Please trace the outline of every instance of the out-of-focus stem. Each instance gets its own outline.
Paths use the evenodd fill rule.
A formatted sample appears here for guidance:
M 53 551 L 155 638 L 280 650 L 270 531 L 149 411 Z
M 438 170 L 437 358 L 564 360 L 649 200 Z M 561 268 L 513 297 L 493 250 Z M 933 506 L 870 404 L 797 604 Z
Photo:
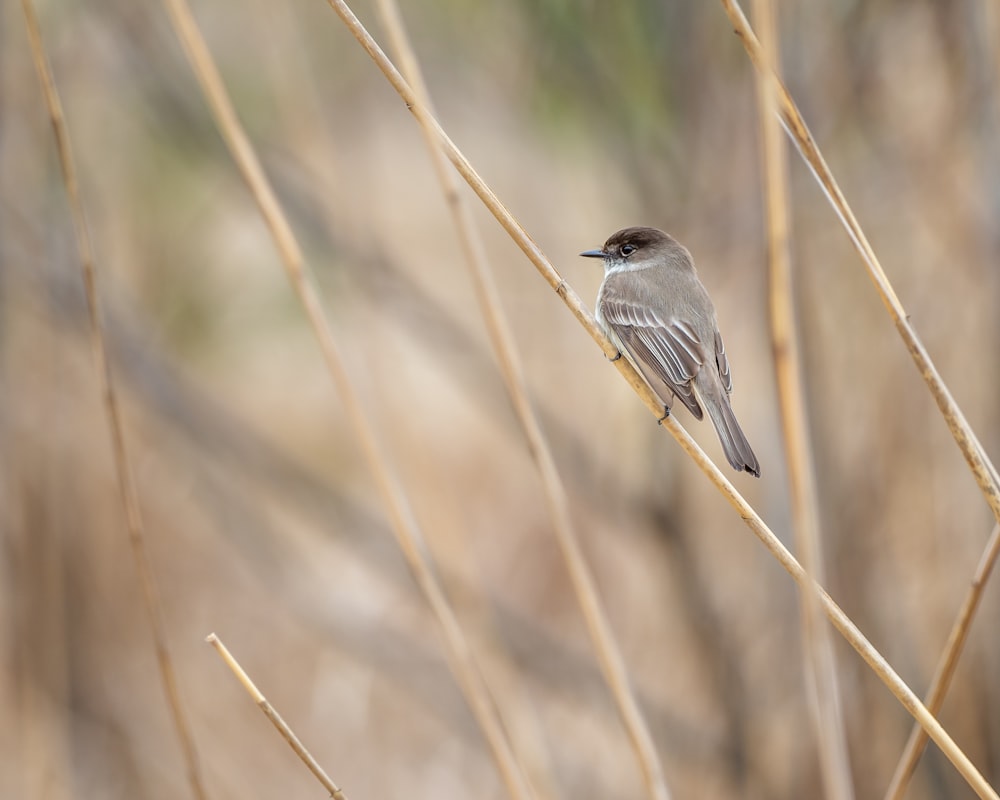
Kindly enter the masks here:
M 770 316 L 772 342 L 784 446 L 789 476 L 794 538 L 803 568 L 820 584 L 825 583 L 817 493 L 798 342 L 792 269 L 789 244 L 791 222 L 788 203 L 787 159 L 775 94 L 780 61 L 776 20 L 772 0 L 753 0 L 753 10 L 761 41 L 763 58 L 768 68 L 755 72 L 757 91 L 769 252 Z M 815 594 L 808 585 L 800 594 L 804 664 L 826 798 L 833 800 L 853 800 L 853 790 L 833 647 Z
M 90 324 L 90 334 L 112 445 L 115 468 L 126 518 L 128 537 L 143 596 L 144 606 L 153 639 L 162 686 L 168 702 L 175 731 L 183 753 L 192 794 L 199 800 L 206 798 L 197 751 L 183 705 L 168 644 L 161 602 L 145 541 L 145 532 L 137 490 L 132 469 L 101 317 L 100 301 L 96 284 L 95 260 L 71 149 L 69 135 L 59 96 L 46 55 L 32 0 L 23 0 L 22 5 L 32 54 L 50 116 L 74 228 L 81 267 Z
M 495 703 L 454 612 L 432 568 L 421 531 L 406 496 L 381 451 L 375 431 L 350 378 L 294 233 L 235 111 L 216 66 L 186 0 L 165 0 L 170 17 L 222 134 L 268 226 L 289 279 L 317 339 L 325 361 L 363 451 L 389 515 L 396 538 L 414 576 L 440 625 L 450 666 L 484 734 L 509 793 L 515 798 L 532 798 L 534 794 L 511 745 Z
M 418 120 L 461 242 L 494 350 L 497 356 L 506 385 L 540 474 L 554 533 L 562 553 L 598 659 L 637 757 L 649 795 L 654 800 L 668 800 L 669 795 L 661 763 L 648 727 L 632 691 L 625 663 L 597 592 L 596 585 L 582 552 L 573 524 L 568 499 L 550 447 L 530 401 L 518 353 L 482 243 L 467 205 L 462 201 L 457 180 L 449 165 L 431 121 L 433 110 L 417 59 L 408 40 L 396 0 L 379 0 L 378 4 L 403 73 L 420 102 L 413 109 Z

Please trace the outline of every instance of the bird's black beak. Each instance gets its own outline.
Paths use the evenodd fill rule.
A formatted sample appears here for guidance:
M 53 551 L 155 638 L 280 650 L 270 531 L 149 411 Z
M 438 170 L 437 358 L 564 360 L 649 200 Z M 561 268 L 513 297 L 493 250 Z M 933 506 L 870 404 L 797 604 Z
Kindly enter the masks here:
M 599 249 L 595 249 L 582 252 L 583 253 L 578 254 L 583 257 L 599 258 L 603 258 L 607 255 L 603 250 Z

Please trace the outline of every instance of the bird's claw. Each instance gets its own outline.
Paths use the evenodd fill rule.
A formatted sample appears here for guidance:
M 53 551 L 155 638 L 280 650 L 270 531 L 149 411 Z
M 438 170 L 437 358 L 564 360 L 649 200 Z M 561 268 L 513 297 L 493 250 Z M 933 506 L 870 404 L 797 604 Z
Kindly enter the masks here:
M 658 419 L 658 425 L 662 425 L 666 419 L 670 417 L 670 410 L 668 407 L 664 407 L 664 412 L 663 416 Z
M 618 350 L 613 358 L 609 358 L 608 360 L 612 363 L 616 362 L 618 360 L 622 357 L 622 354 L 620 350 Z

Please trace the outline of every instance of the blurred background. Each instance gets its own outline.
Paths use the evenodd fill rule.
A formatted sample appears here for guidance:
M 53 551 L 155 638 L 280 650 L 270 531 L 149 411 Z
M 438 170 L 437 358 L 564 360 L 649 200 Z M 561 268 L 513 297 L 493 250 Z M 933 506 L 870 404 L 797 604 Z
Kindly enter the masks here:
M 394 542 L 370 475 L 262 221 L 218 134 L 162 6 L 109 0 L 101 3 L 40 3 L 41 26 L 66 112 L 97 255 L 102 301 L 169 639 L 212 798 L 318 796 L 323 793 L 202 639 L 216 630 L 350 798 L 502 798 L 506 793 L 444 659 L 437 630 Z M 196 2 L 194 10 L 243 119 L 306 250 L 353 377 L 414 507 L 458 615 L 482 662 L 517 747 L 542 797 L 642 797 L 639 771 L 597 668 L 551 531 L 537 476 L 492 357 L 453 230 L 414 120 L 326 3 Z M 627 224 L 665 227 L 690 248 L 717 308 L 735 376 L 734 407 L 762 463 L 762 478 L 731 477 L 784 542 L 792 539 L 769 335 L 757 123 L 751 64 L 718 3 L 425 0 L 403 8 L 444 126 L 573 287 L 592 303 L 601 267 L 576 256 Z M 161 798 L 190 796 L 159 678 L 114 476 L 67 203 L 18 3 L 0 4 L 0 590 L 0 796 L 15 798 Z M 547 286 L 470 194 L 578 527 L 677 798 L 819 798 L 821 783 L 805 693 L 795 586 L 671 438 L 664 433 Z M 1000 453 L 1000 320 L 1000 10 L 994 0 L 812 0 L 778 4 L 786 79 L 920 334 L 988 453 Z M 830 592 L 919 695 L 923 693 L 993 523 L 989 511 L 843 231 L 806 168 L 792 156 L 793 253 Z M 994 785 L 1000 775 L 1000 586 L 990 585 L 940 720 Z M 910 717 L 839 636 L 835 643 L 857 797 L 881 797 L 910 728 Z M 908 798 L 965 798 L 973 793 L 933 746 L 919 764 Z M 717 463 L 725 463 L 712 428 L 677 414 Z M 369 2 L 354 10 L 385 40 Z

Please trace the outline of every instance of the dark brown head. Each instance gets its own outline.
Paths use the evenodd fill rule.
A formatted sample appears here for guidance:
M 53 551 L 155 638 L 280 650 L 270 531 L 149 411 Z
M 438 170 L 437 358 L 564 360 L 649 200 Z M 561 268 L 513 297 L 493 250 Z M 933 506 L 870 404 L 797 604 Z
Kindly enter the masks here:
M 605 259 L 606 267 L 617 265 L 626 267 L 662 257 L 673 260 L 682 254 L 687 256 L 687 251 L 669 235 L 657 229 L 648 227 L 630 227 L 621 230 L 609 237 L 602 248 L 583 252 L 581 256 Z

